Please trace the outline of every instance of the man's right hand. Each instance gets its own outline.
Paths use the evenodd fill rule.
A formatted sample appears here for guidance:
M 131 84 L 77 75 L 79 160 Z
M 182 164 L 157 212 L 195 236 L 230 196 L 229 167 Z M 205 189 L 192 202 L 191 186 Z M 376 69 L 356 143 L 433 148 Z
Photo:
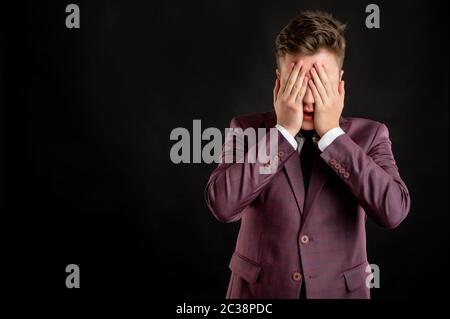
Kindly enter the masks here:
M 306 92 L 308 85 L 308 78 L 306 75 L 306 68 L 302 68 L 302 62 L 296 64 L 292 63 L 289 68 L 289 69 L 284 72 L 282 71 L 280 76 L 276 80 L 275 86 L 273 92 L 274 106 L 277 118 L 277 124 L 283 126 L 294 138 L 298 133 L 302 127 L 303 117 L 303 98 Z

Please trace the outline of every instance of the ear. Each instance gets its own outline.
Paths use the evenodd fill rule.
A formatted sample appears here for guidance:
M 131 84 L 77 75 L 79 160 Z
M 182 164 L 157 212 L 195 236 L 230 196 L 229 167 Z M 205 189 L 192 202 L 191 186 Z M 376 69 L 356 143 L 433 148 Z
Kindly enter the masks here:
M 344 70 L 341 70 L 340 73 L 340 78 L 339 78 L 341 82 L 344 72 Z
M 280 72 L 278 68 L 276 68 L 276 75 L 279 80 L 280 77 Z

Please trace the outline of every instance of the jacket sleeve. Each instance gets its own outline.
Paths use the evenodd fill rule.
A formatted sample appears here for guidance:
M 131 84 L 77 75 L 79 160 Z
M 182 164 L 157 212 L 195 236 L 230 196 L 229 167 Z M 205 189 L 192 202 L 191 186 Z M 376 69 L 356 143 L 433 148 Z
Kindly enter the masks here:
M 245 208 L 262 192 L 265 187 L 281 169 L 289 157 L 296 152 L 296 151 L 283 135 L 274 127 L 275 134 L 271 135 L 269 129 L 265 134 L 258 142 L 251 145 L 244 138 L 227 135 L 221 153 L 221 160 L 217 167 L 212 173 L 206 186 L 205 195 L 207 206 L 218 220 L 227 223 L 239 220 Z M 268 158 L 266 162 L 262 162 L 260 158 L 256 160 L 251 160 L 250 154 L 259 154 L 260 149 L 264 144 L 267 149 Z M 230 129 L 236 129 L 243 128 L 235 117 L 230 124 Z M 269 152 L 269 145 L 271 139 L 276 142 L 277 147 Z M 243 160 L 239 161 L 236 155 L 243 148 Z M 225 159 L 230 157 L 229 152 L 233 152 L 233 162 Z M 236 142 L 232 141 L 236 138 Z
M 380 123 L 367 153 L 346 134 L 337 137 L 320 155 L 336 173 L 348 187 L 365 211 L 367 215 L 371 218 L 379 225 L 386 228 L 394 228 L 400 224 L 408 214 L 410 207 L 410 198 L 408 190 L 405 184 L 400 177 L 392 151 L 387 127 Z

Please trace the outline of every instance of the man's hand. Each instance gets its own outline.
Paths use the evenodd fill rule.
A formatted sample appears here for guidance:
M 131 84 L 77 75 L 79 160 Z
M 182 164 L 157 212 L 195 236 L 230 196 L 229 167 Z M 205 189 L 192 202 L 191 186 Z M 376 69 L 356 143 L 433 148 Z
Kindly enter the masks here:
M 306 75 L 306 71 L 301 62 L 296 64 L 292 63 L 289 70 L 287 70 L 286 74 L 281 74 L 279 78 L 277 77 L 273 93 L 274 106 L 277 118 L 277 124 L 283 126 L 294 138 L 301 129 L 303 118 L 303 98 L 307 89 L 308 79 Z
M 314 117 L 314 124 L 317 135 L 322 136 L 327 132 L 332 129 L 339 126 L 339 119 L 343 109 L 345 92 L 344 87 L 344 81 L 340 80 L 338 84 L 332 77 L 327 75 L 324 65 L 319 65 L 316 63 L 310 72 L 313 80 L 309 80 L 309 86 L 314 97 L 315 106 Z

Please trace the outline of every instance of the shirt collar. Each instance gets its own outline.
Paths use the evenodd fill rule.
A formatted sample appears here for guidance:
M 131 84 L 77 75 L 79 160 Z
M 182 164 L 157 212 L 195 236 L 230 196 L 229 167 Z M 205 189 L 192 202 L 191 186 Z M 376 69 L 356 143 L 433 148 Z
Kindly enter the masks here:
M 313 136 L 312 138 L 313 142 L 317 144 L 320 139 L 320 137 L 314 130 Z M 300 131 L 295 138 L 298 139 L 302 139 L 304 140 L 305 138 L 304 133 L 303 135 L 301 131 Z
M 304 143 L 305 139 L 306 139 L 304 135 L 303 135 L 301 131 L 295 137 L 295 138 L 298 144 L 298 152 L 300 152 Z M 320 140 L 320 136 L 314 131 L 312 139 L 313 143 L 317 145 L 319 140 Z

